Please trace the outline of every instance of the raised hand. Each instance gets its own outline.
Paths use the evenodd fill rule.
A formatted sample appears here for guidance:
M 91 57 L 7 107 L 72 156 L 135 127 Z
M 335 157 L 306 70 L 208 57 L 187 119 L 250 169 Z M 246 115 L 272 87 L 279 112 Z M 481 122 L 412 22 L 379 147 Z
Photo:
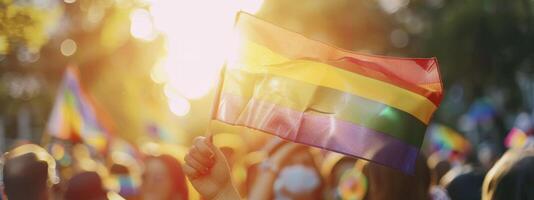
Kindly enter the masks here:
M 222 152 L 218 148 L 213 145 L 211 135 L 209 138 L 203 137 L 196 137 L 192 146 L 184 158 L 185 162 L 184 171 L 194 187 L 205 200 L 218 199 L 241 199 L 237 191 L 234 187 L 231 180 L 230 169 L 226 160 Z

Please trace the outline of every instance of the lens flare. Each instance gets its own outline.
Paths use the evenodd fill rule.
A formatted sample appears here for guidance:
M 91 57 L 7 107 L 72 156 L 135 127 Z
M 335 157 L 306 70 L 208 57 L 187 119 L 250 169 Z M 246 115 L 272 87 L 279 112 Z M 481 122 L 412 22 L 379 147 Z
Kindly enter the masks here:
M 261 7 L 263 0 L 233 0 L 227 1 L 205 0 L 191 1 L 175 0 L 150 1 L 149 10 L 153 19 L 155 29 L 165 37 L 166 47 L 166 54 L 162 61 L 152 72 L 151 76 L 154 81 L 159 83 L 163 82 L 170 87 L 183 98 L 192 99 L 199 99 L 209 94 L 216 85 L 216 80 L 228 54 L 232 52 L 232 30 L 236 15 L 239 10 L 254 13 L 258 11 Z M 180 113 L 190 108 L 181 100 L 176 101 L 169 99 L 169 106 Z M 165 77 L 159 76 L 163 73 Z
M 138 39 L 149 41 L 150 41 L 156 38 L 156 33 L 154 29 L 150 13 L 147 10 L 143 9 L 135 9 L 130 15 L 130 19 L 131 23 L 130 30 L 132 36 Z
M 169 105 L 171 112 L 178 116 L 185 116 L 189 113 L 190 109 L 190 105 L 188 101 L 186 99 L 182 98 L 178 99 L 173 99 L 169 100 Z

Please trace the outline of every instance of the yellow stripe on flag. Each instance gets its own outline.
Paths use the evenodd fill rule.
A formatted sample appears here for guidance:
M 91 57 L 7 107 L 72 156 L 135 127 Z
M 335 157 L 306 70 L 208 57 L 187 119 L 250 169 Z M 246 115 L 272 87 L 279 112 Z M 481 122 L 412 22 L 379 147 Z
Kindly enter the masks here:
M 241 56 L 235 60 L 230 60 L 229 64 L 229 68 L 233 68 L 237 67 L 246 72 L 256 74 L 267 74 L 280 76 L 316 85 L 332 88 L 375 101 L 383 103 L 409 113 L 427 125 L 433 113 L 437 108 L 432 102 L 423 96 L 388 83 L 353 73 L 331 66 L 327 64 L 314 61 L 301 59 L 293 60 L 287 58 L 253 42 L 247 41 L 241 50 Z

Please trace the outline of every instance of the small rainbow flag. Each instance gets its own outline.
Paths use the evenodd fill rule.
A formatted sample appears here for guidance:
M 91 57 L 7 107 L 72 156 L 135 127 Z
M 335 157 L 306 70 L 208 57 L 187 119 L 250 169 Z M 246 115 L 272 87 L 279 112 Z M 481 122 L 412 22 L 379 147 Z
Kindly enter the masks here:
M 214 111 L 214 118 L 227 124 L 243 126 L 275 135 L 285 139 L 369 160 L 410 173 L 414 170 L 415 161 L 425 134 L 426 127 L 442 99 L 442 86 L 438 70 L 438 64 L 436 58 L 402 58 L 366 55 L 340 49 L 305 37 L 299 34 L 284 29 L 245 13 L 240 13 L 235 27 L 237 34 L 235 43 L 236 53 L 228 58 Z
M 155 122 L 149 122 L 151 123 L 147 123 L 146 130 L 148 134 L 149 137 L 156 140 L 165 141 L 170 143 L 177 142 L 177 140 L 176 136 L 172 134 L 163 127 Z
M 46 132 L 50 135 L 57 138 L 77 142 L 84 142 L 96 150 L 101 153 L 106 153 L 108 146 L 108 142 L 112 137 L 111 132 L 101 113 L 97 108 L 89 95 L 83 89 L 80 84 L 79 77 L 79 70 L 75 67 L 67 67 L 47 125 Z
M 463 159 L 468 154 L 471 149 L 471 146 L 468 140 L 459 133 L 452 129 L 446 126 L 438 124 L 432 124 L 428 129 L 427 134 L 429 138 L 429 143 L 431 152 L 439 152 L 451 160 Z
M 521 148 L 526 142 L 527 138 L 527 134 L 523 131 L 520 129 L 516 128 L 512 128 L 506 137 L 504 143 L 507 148 Z

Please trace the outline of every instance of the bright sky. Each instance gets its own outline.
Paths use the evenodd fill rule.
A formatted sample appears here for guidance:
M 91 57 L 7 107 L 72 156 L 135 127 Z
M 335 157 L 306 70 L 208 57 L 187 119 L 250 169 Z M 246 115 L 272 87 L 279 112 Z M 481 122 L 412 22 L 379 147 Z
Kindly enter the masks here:
M 179 116 L 184 116 L 188 114 L 190 109 L 190 100 L 198 99 L 208 94 L 214 86 L 220 69 L 224 62 L 229 44 L 232 29 L 236 13 L 241 10 L 251 13 L 257 13 L 264 0 L 196 0 L 192 1 L 178 0 L 149 0 L 149 9 L 136 9 L 130 13 L 131 27 L 131 35 L 138 39 L 150 41 L 156 38 L 157 34 L 163 34 L 166 40 L 167 55 L 163 56 L 153 69 L 151 75 L 152 79 L 156 82 L 164 85 L 164 92 L 167 98 L 170 111 Z

